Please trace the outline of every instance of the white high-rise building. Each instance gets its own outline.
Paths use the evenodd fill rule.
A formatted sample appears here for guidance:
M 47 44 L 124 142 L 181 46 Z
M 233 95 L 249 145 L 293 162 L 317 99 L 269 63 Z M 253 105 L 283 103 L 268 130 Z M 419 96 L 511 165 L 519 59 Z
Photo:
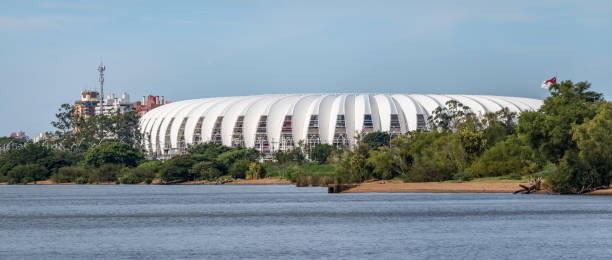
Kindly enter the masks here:
M 104 100 L 102 105 L 103 111 L 101 111 L 101 106 L 96 106 L 96 114 L 103 114 L 107 115 L 114 111 L 118 111 L 120 113 L 125 113 L 133 110 L 133 103 L 130 103 L 129 95 L 126 93 L 122 94 L 121 98 L 116 97 L 114 93 L 109 94 Z

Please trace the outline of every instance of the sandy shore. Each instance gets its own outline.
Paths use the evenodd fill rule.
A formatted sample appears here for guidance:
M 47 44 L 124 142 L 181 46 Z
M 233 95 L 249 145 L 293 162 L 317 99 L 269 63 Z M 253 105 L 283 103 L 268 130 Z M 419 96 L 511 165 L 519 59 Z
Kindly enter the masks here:
M 361 184 L 355 187 L 342 192 L 349 193 L 365 193 L 369 192 L 388 193 L 511 193 L 521 188 L 517 185 L 520 183 L 496 183 L 474 182 L 455 183 L 437 182 L 411 183 L 395 182 L 375 181 Z

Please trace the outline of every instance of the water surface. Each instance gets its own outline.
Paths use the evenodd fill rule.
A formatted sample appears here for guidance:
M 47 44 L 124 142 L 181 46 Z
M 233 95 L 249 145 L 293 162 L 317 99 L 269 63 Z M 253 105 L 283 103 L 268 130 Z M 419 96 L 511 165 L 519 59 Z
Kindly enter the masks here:
M 203 186 L 113 185 L 69 185 L 65 186 L 0 186 L 0 259 L 165 259 L 169 258 L 218 259 L 230 258 L 289 259 L 304 258 L 365 259 L 418 259 L 431 258 L 464 259 L 586 258 L 609 259 L 612 255 L 612 200 L 605 196 L 574 196 L 487 194 L 327 194 L 325 188 L 298 188 L 286 185 L 248 186 L 235 185 Z

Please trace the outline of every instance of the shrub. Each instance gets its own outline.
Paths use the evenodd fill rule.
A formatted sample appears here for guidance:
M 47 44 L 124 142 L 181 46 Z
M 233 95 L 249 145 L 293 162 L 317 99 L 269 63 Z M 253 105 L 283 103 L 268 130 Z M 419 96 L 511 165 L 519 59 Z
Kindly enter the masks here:
M 259 152 L 253 149 L 237 149 L 225 152 L 219 155 L 216 160 L 218 164 L 218 168 L 224 172 L 229 170 L 232 165 L 236 162 L 240 160 L 250 161 L 254 161 L 260 156 Z
M 29 164 L 25 165 L 19 165 L 14 167 L 9 171 L 7 175 L 9 183 L 21 183 L 26 184 L 33 181 L 34 182 L 41 180 L 47 179 L 48 175 L 48 170 L 42 166 L 37 164 Z
M 527 145 L 522 143 L 520 139 L 516 136 L 512 136 L 504 141 L 498 142 L 492 147 L 486 151 L 477 159 L 474 162 L 470 168 L 470 170 L 476 177 L 500 176 L 518 172 L 522 174 L 527 174 L 535 172 L 537 168 L 536 163 L 531 160 L 533 150 Z
M 251 161 L 242 159 L 237 161 L 233 163 L 229 169 L 229 173 L 233 178 L 238 179 L 243 179 L 246 177 L 246 173 L 249 169 L 249 168 Z
M 409 172 L 407 176 L 409 180 L 422 182 L 433 181 L 442 181 L 451 179 L 453 174 L 464 170 L 466 166 L 468 156 L 461 142 L 457 136 L 448 134 L 432 132 L 433 133 L 417 133 L 410 139 L 414 139 L 410 152 L 414 158 Z
M 82 167 L 78 166 L 69 166 L 65 167 L 62 167 L 58 169 L 57 173 L 53 174 L 51 178 L 52 180 L 53 181 L 57 183 L 74 182 L 79 178 L 87 183 L 88 181 L 88 170 Z
M 121 171 L 122 171 L 123 167 L 122 165 L 114 164 L 104 164 L 99 168 L 95 170 L 90 171 L 89 177 L 88 179 L 90 183 L 113 182 L 117 181 L 117 177 Z
M 210 161 L 205 161 L 197 163 L 191 168 L 192 175 L 196 178 L 198 178 L 206 180 L 212 180 L 216 179 L 223 174 L 220 170 L 215 167 L 215 163 L 214 163 Z
M 331 184 L 337 183 L 337 179 L 336 175 L 332 174 L 306 174 L 302 173 L 297 175 L 295 178 L 295 182 L 297 187 L 318 186 L 327 186 Z
M 161 180 L 166 182 L 173 181 L 185 181 L 189 180 L 194 179 L 190 170 L 197 161 L 190 155 L 177 155 L 166 161 L 160 171 L 159 176 Z
M 261 166 L 259 163 L 255 162 L 251 162 L 248 169 L 246 173 L 246 179 L 250 179 L 250 180 L 254 179 L 258 179 L 263 178 L 265 169 L 261 167 Z
M 467 181 L 471 181 L 473 179 L 472 177 L 472 173 L 464 171 L 464 172 L 457 173 L 453 175 L 453 180 Z

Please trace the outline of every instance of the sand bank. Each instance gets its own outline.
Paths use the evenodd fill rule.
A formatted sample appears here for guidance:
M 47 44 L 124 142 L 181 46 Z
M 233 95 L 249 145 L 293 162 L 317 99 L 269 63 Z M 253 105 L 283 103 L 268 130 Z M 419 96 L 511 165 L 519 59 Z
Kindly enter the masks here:
M 364 183 L 342 192 L 349 193 L 365 193 L 369 192 L 388 193 L 511 193 L 521 188 L 517 185 L 521 183 L 496 183 L 474 182 L 455 183 L 439 182 L 406 183 L 400 182 L 394 182 L 376 181 Z

